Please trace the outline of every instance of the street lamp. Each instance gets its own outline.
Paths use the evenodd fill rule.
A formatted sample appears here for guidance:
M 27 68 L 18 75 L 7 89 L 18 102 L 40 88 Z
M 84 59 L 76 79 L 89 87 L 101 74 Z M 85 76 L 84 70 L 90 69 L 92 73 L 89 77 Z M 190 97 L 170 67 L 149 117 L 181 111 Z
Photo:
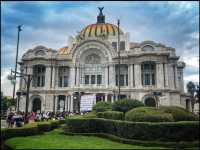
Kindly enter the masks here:
M 11 82 L 17 78 L 15 77 L 23 78 L 26 84 L 27 89 L 26 94 L 26 100 L 25 115 L 25 122 L 26 124 L 28 120 L 27 119 L 28 110 L 29 102 L 29 96 L 30 84 L 33 77 L 33 75 L 29 74 L 25 74 L 14 71 L 11 70 L 11 74 L 11 75 L 9 75 L 8 74 L 8 79 L 12 81 Z M 15 75 L 13 75 L 12 74 L 13 73 L 15 73 Z M 18 75 L 17 77 L 16 75 L 17 73 Z M 19 104 L 19 100 L 18 98 L 18 102 Z
M 19 43 L 20 31 L 22 31 L 21 27 L 23 26 L 21 25 L 20 25 L 16 28 L 18 28 L 18 32 L 17 41 L 17 45 L 16 58 L 15 66 L 14 79 L 11 80 L 11 82 L 14 86 L 13 87 L 13 100 L 14 102 L 15 95 L 16 81 L 16 75 L 17 67 L 18 53 Z

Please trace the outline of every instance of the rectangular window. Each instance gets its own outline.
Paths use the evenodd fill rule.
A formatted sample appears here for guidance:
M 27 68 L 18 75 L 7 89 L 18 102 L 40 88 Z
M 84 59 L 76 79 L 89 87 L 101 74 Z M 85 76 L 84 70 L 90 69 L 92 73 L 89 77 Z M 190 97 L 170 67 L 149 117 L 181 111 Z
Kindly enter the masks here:
M 45 76 L 42 76 L 42 86 L 41 84 L 42 88 L 45 84 Z
M 156 75 L 152 74 L 152 85 L 155 85 L 155 76 Z
M 97 83 L 99 86 L 102 82 L 102 75 L 97 75 Z
M 150 75 L 149 74 L 145 74 L 145 85 L 150 85 Z
M 89 84 L 89 75 L 85 75 L 85 84 Z
M 128 86 L 128 74 L 126 74 L 126 86 Z
M 37 87 L 40 87 L 40 76 L 38 76 L 37 79 Z
M 60 76 L 59 79 L 59 87 L 62 87 L 62 76 Z
M 68 77 L 66 76 L 64 76 L 64 87 L 67 87 L 68 85 Z
M 116 86 L 118 86 L 118 75 L 116 75 Z
M 95 84 L 95 75 L 91 75 L 91 84 Z
M 117 42 L 112 42 L 112 46 L 116 51 L 117 49 Z
M 125 41 L 121 41 L 120 44 L 120 50 L 125 50 Z
M 124 86 L 124 75 L 120 75 L 120 86 Z

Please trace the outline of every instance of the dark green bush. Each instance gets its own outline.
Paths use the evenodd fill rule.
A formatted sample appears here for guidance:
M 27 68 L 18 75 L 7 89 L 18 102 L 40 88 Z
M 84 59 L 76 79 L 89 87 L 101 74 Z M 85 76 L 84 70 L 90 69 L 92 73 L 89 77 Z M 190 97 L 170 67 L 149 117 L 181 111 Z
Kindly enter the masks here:
M 124 100 L 119 100 L 114 102 L 112 106 L 112 110 L 115 111 L 120 111 L 125 113 L 126 112 L 132 109 L 137 107 L 144 106 L 144 105 L 141 101 L 130 99 L 122 99 Z
M 117 120 L 123 120 L 124 119 L 124 115 L 123 112 L 115 111 L 104 111 L 106 112 L 101 112 L 97 113 L 97 117 L 100 118 L 110 119 Z
M 163 141 L 198 141 L 199 139 L 199 125 L 198 121 L 172 122 L 153 123 L 147 122 L 132 122 L 116 120 L 111 120 L 105 119 L 98 118 L 94 119 L 67 119 L 66 124 L 67 128 L 66 128 L 65 132 L 86 133 L 105 133 L 128 139 L 149 140 L 156 141 L 154 140 Z
M 93 106 L 93 110 L 96 112 L 102 112 L 106 111 L 111 110 L 112 106 L 111 103 L 107 102 L 98 102 Z
M 163 112 L 172 114 L 173 117 L 175 121 L 193 121 L 198 120 L 198 117 L 193 114 L 185 109 L 180 107 L 174 106 L 163 106 L 159 108 L 161 109 L 160 110 L 164 111 Z
M 51 126 L 51 122 L 40 122 L 39 121 L 38 126 L 39 131 L 43 131 L 41 132 L 45 131 L 43 132 L 50 131 L 52 129 Z
M 125 114 L 125 120 L 129 121 L 144 122 L 170 122 L 174 121 L 173 116 L 169 113 L 165 113 L 154 107 L 137 107 L 139 108 L 135 108 L 129 111 Z
M 27 127 L 11 128 L 1 129 L 1 138 L 2 140 L 6 140 L 6 139 L 14 137 L 27 136 L 35 135 L 41 133 L 38 129 L 38 127 L 36 126 L 34 127 Z

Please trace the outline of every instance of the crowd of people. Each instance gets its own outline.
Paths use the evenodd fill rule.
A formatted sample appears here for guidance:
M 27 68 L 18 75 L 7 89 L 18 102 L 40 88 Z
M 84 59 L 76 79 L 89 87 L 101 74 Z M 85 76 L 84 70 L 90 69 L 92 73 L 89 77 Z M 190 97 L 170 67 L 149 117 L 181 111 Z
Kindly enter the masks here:
M 29 123 L 37 121 L 43 121 L 54 120 L 58 120 L 65 119 L 65 117 L 70 116 L 75 114 L 66 111 L 60 112 L 56 112 L 56 113 L 48 111 L 49 112 L 38 112 L 40 113 L 32 112 L 28 112 L 26 116 L 25 113 L 26 112 L 9 112 L 9 114 L 8 114 L 6 119 L 8 127 L 9 128 L 16 127 L 20 127 L 24 125 L 24 122 Z

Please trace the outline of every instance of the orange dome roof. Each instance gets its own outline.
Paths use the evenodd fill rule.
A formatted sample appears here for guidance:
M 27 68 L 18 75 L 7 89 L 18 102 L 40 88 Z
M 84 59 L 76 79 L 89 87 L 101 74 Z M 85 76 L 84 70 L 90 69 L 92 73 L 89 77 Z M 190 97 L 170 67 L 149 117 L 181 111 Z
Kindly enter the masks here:
M 70 51 L 68 47 L 62 47 L 64 48 L 60 48 L 58 51 L 58 53 L 62 55 L 65 54 L 66 55 L 70 53 Z
M 98 23 L 94 24 L 91 24 L 86 27 L 81 31 L 79 35 L 81 35 L 83 37 L 97 37 L 103 34 L 107 35 L 108 36 L 116 36 L 118 33 L 118 27 L 115 25 L 108 23 Z M 120 34 L 123 34 L 122 30 L 120 28 Z

